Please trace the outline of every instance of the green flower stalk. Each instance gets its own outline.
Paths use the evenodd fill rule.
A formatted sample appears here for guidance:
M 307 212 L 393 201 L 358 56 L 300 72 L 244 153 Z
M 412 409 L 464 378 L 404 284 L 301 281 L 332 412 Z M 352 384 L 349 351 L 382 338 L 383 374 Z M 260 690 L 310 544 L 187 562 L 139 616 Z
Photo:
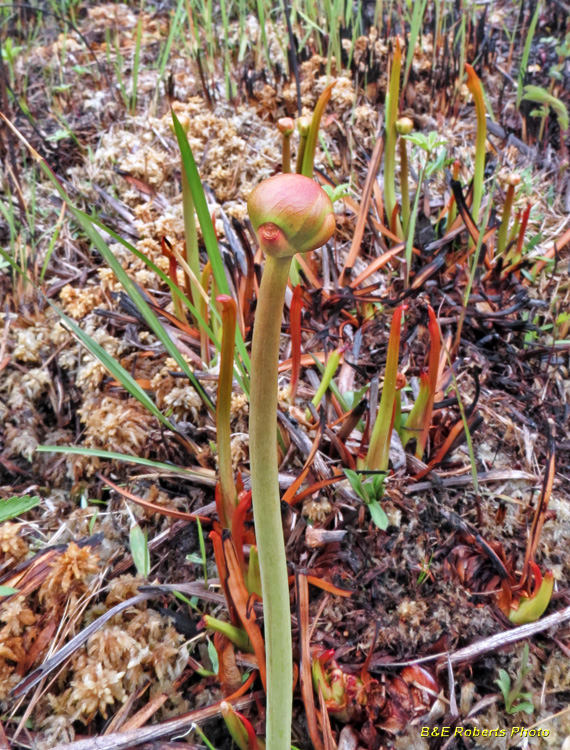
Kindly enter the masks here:
M 290 143 L 291 135 L 293 134 L 295 125 L 293 119 L 288 117 L 280 118 L 277 122 L 277 127 L 279 131 L 283 136 L 282 153 L 282 173 L 291 173 L 291 148 Z
M 266 259 L 255 316 L 251 360 L 250 421 L 250 457 L 253 509 L 263 597 L 267 677 L 267 718 L 266 737 L 268 750 L 290 750 L 292 710 L 292 647 L 290 601 L 278 482 L 277 425 L 278 367 L 282 314 L 291 260 L 295 253 L 306 252 L 320 248 L 333 236 L 335 225 L 332 204 L 328 196 L 313 180 L 297 174 L 281 174 L 264 181 L 254 189 L 248 201 L 248 212 Z
M 410 216 L 409 185 L 409 173 L 407 149 L 407 141 L 403 138 L 399 138 L 400 158 L 401 203 L 402 220 L 404 236 L 407 236 Z M 409 135 L 413 128 L 413 122 L 410 118 L 404 117 L 397 120 L 396 125 L 396 130 L 399 135 Z
M 237 308 L 235 300 L 227 295 L 218 295 L 217 300 L 221 310 L 223 335 L 220 356 L 220 362 L 216 411 L 216 423 L 219 475 L 219 486 L 221 498 L 221 516 L 220 521 L 225 528 L 232 529 L 232 517 L 238 501 L 238 497 L 234 479 L 231 454 L 231 436 L 230 419 L 231 401 L 234 366 L 235 335 L 237 315 Z

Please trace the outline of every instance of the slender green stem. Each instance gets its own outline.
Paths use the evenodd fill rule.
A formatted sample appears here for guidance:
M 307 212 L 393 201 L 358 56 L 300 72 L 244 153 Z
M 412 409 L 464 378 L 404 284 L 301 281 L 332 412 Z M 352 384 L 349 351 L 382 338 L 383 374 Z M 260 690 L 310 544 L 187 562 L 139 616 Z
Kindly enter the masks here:
M 409 170 L 408 165 L 407 144 L 405 138 L 400 138 L 399 142 L 400 152 L 400 164 L 401 186 L 401 202 L 402 220 L 404 236 L 407 236 L 410 217 L 409 187 L 408 176 Z
M 282 169 L 283 173 L 291 173 L 291 156 L 290 135 L 283 135 L 282 156 Z
M 226 528 L 232 528 L 232 518 L 238 499 L 233 473 L 231 451 L 231 433 L 230 420 L 232 388 L 234 368 L 235 332 L 236 327 L 237 311 L 235 300 L 227 295 L 219 295 L 217 300 L 221 307 L 223 329 L 217 399 L 216 422 L 218 458 L 219 481 L 223 512 L 224 517 L 220 520 Z
M 420 171 L 417 188 L 408 228 L 405 253 L 406 267 L 405 286 L 408 287 L 409 283 L 409 277 L 413 252 L 413 244 L 420 197 L 426 167 L 429 160 L 429 153 L 426 157 L 426 162 Z
M 267 255 L 261 284 L 255 318 L 251 359 L 250 423 L 250 454 L 253 509 L 263 597 L 267 678 L 267 716 L 266 737 L 268 750 L 290 750 L 292 711 L 292 688 L 293 684 L 291 620 L 287 568 L 284 544 L 277 541 L 283 537 L 278 478 L 278 460 L 276 439 L 279 349 L 282 314 L 291 258 L 277 258 Z

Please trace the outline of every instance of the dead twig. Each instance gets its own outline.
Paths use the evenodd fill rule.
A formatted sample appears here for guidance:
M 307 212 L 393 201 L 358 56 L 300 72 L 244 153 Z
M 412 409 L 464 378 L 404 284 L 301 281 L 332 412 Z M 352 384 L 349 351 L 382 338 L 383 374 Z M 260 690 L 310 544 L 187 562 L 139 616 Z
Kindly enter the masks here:
M 69 743 L 58 745 L 53 750 L 124 750 L 168 737 L 180 736 L 191 731 L 194 726 L 203 724 L 219 716 L 221 701 L 206 707 L 197 709 L 181 716 L 153 726 L 126 732 L 121 732 L 99 737 L 94 737 Z M 263 698 L 262 690 L 234 701 L 229 701 L 237 711 L 242 711 Z
M 452 653 L 444 652 L 404 662 L 395 662 L 383 664 L 377 663 L 372 665 L 370 671 L 383 671 L 390 669 L 435 661 L 442 659 L 451 665 L 466 662 L 472 662 L 486 654 L 528 638 L 545 631 L 552 627 L 557 627 L 570 620 L 570 606 L 538 621 L 505 631 L 478 641 Z

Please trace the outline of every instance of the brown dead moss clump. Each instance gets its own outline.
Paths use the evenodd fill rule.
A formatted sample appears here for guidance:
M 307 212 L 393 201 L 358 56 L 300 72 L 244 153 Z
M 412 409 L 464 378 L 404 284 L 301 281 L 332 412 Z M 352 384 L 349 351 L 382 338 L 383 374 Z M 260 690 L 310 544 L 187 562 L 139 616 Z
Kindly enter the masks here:
M 90 546 L 80 547 L 74 542 L 70 542 L 66 551 L 50 564 L 50 571 L 46 579 L 40 588 L 38 595 L 39 601 L 47 607 L 60 607 L 63 602 L 67 604 L 75 601 L 87 591 L 90 581 L 99 571 L 99 556 L 91 550 Z

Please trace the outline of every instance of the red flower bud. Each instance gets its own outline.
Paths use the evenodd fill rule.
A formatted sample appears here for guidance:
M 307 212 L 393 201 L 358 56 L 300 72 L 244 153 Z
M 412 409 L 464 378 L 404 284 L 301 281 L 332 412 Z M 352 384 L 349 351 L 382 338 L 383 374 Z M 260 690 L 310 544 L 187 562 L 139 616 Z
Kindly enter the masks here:
M 267 254 L 280 258 L 290 257 L 297 253 L 302 253 L 319 248 L 333 236 L 335 224 L 332 204 L 328 196 L 316 182 L 299 174 L 288 173 L 274 176 L 260 183 L 252 192 L 248 201 L 248 212 L 262 248 Z

